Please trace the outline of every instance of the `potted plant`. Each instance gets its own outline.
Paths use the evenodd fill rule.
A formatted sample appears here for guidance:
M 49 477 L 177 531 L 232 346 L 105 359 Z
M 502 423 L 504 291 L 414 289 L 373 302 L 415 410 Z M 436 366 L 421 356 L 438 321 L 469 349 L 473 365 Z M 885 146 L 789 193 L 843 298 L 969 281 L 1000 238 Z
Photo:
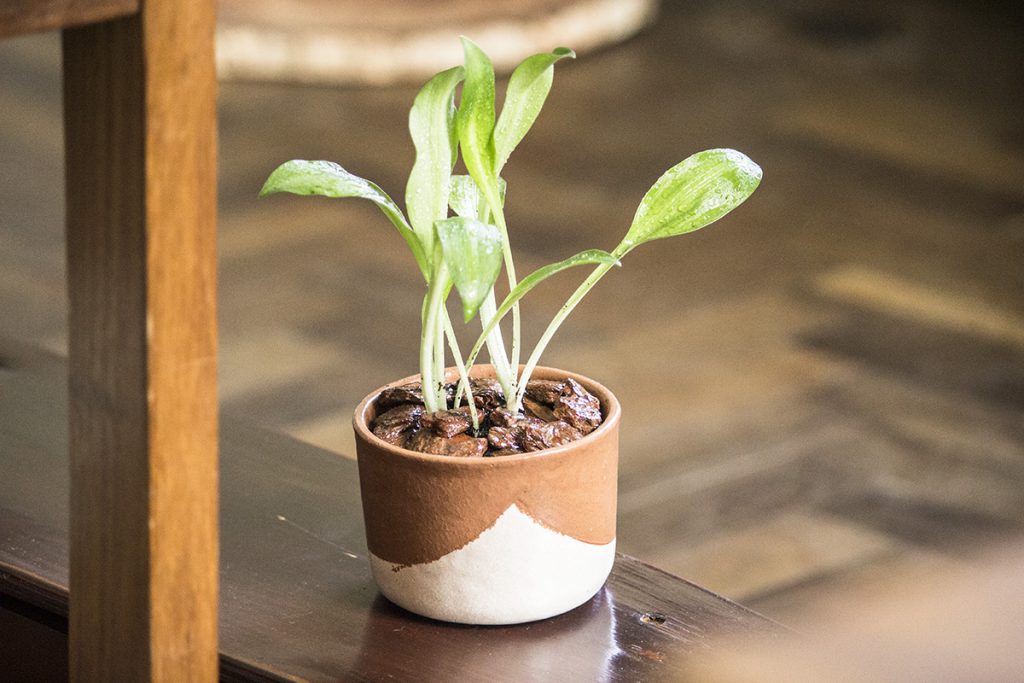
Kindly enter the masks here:
M 494 69 L 488 57 L 474 42 L 463 38 L 464 64 L 436 74 L 415 97 L 408 122 L 417 155 L 406 186 L 405 213 L 381 188 L 332 162 L 292 160 L 275 169 L 260 192 L 364 198 L 376 204 L 405 240 L 424 279 L 419 373 L 374 391 L 361 402 L 354 416 L 360 482 L 372 573 L 383 594 L 397 604 L 427 617 L 472 624 L 511 624 L 553 616 L 580 605 L 599 591 L 614 564 L 619 405 L 612 393 L 591 379 L 570 372 L 538 366 L 540 356 L 561 324 L 594 285 L 635 248 L 647 242 L 698 230 L 726 214 L 747 198 L 759 184 L 762 170 L 741 152 L 719 148 L 694 154 L 663 174 L 642 199 L 624 239 L 610 252 L 591 248 L 518 278 L 504 213 L 506 186 L 500 174 L 509 156 L 533 124 L 550 90 L 555 62 L 576 56 L 565 47 L 527 58 L 511 74 L 500 115 L 496 115 Z M 578 266 L 594 267 L 553 318 L 523 364 L 518 305 L 523 296 L 548 277 Z M 463 356 L 446 303 L 453 288 L 458 292 L 464 324 L 477 319 L 481 329 L 475 345 Z M 508 292 L 499 304 L 494 287 L 503 269 Z M 500 324 L 511 315 L 511 343 L 507 348 Z M 491 364 L 474 364 L 485 347 Z M 468 174 L 453 173 L 460 156 Z M 454 366 L 445 367 L 449 350 Z

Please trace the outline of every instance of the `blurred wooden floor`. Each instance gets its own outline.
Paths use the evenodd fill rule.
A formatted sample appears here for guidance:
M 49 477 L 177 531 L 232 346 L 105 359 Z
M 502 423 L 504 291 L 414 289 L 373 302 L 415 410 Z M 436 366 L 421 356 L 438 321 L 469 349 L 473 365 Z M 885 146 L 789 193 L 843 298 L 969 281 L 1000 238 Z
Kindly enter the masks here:
M 1024 54 L 1021 11 L 990 2 L 791 2 L 668 2 L 656 27 L 624 45 L 561 66 L 542 119 L 507 167 L 509 223 L 522 272 L 588 247 L 611 248 L 625 230 L 640 197 L 662 171 L 695 150 L 724 145 L 744 150 L 764 167 L 765 181 L 750 203 L 707 231 L 640 249 L 598 287 L 556 338 L 544 361 L 589 374 L 615 389 L 627 410 L 623 425 L 620 548 L 786 621 L 810 606 L 907 570 L 957 565 L 980 544 L 1020 536 L 1024 527 Z M 404 125 L 414 91 L 226 84 L 221 87 L 221 392 L 226 411 L 350 454 L 349 411 L 373 387 L 415 371 L 420 282 L 402 243 L 372 207 L 360 203 L 283 197 L 256 201 L 261 181 L 277 163 L 293 157 L 334 159 L 401 198 L 412 155 Z M 57 36 L 43 35 L 0 44 L 0 333 L 60 350 L 66 345 L 62 236 L 62 154 Z M 533 340 L 578 279 L 570 274 L 534 293 L 524 306 L 525 338 Z

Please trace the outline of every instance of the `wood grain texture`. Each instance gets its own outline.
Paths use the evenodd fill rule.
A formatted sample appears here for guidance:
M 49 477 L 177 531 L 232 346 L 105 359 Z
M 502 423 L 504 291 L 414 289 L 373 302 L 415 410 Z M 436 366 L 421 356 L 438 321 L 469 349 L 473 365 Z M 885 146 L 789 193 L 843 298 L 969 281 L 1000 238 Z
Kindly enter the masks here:
M 141 13 L 146 57 L 146 217 L 147 305 L 150 483 L 150 573 L 152 681 L 212 681 L 216 679 L 218 579 L 217 460 L 216 179 L 216 80 L 213 49 L 215 0 L 147 0 Z
M 71 571 L 74 598 L 70 620 L 72 677 L 76 679 L 213 680 L 216 674 L 217 530 L 215 254 L 215 85 L 212 58 L 213 3 L 149 1 L 141 15 L 64 31 L 64 65 L 66 148 L 72 481 Z
M 822 0 L 720 3 L 662 3 L 658 21 L 633 41 L 556 66 L 555 85 L 539 119 L 506 167 L 508 224 L 523 273 L 589 247 L 609 248 L 620 239 L 642 194 L 665 168 L 697 149 L 728 145 L 746 152 L 765 169 L 765 181 L 750 201 L 714 227 L 635 251 L 579 306 L 542 361 L 586 373 L 613 388 L 623 405 L 619 549 L 785 620 L 869 576 L 880 581 L 890 565 L 959 561 L 979 542 L 1020 534 L 1024 525 L 1024 288 L 1024 58 L 1020 4 Z M 406 117 L 416 89 L 325 88 L 235 83 L 221 86 L 221 393 L 226 411 L 350 456 L 352 408 L 368 390 L 415 371 L 422 279 L 388 222 L 368 203 L 297 197 L 253 198 L 270 169 L 290 157 L 333 159 L 400 199 L 413 157 Z M 53 36 L 42 34 L 0 44 L 0 332 L 63 352 L 66 344 L 60 194 L 59 96 Z M 533 342 L 579 280 L 570 271 L 533 290 L 523 304 L 524 341 Z M 838 525 L 865 543 L 858 548 L 833 548 L 826 533 Z M 875 533 L 883 534 L 893 551 L 879 553 Z M 790 547 L 789 559 L 763 552 Z
M 595 599 L 565 615 L 540 622 L 507 627 L 466 627 L 420 618 L 394 606 L 380 596 L 370 577 L 355 462 L 295 440 L 227 417 L 221 433 L 222 469 L 221 526 L 222 530 L 221 675 L 224 680 L 318 681 L 449 680 L 529 681 L 540 680 L 676 681 L 687 663 L 723 648 L 726 636 L 761 634 L 777 638 L 786 630 L 759 615 L 699 587 L 620 554 L 607 586 Z M 0 373 L 0 468 L 10 476 L 0 480 L 0 592 L 59 616 L 67 598 L 66 531 L 67 519 L 60 473 L 67 465 L 62 424 L 65 363 L 55 357 L 0 342 L 0 356 L 10 359 L 10 371 Z M 25 496 L 24 490 L 49 489 L 49 496 Z
M 146 331 L 146 235 L 144 173 L 144 115 L 143 60 L 138 17 L 64 31 L 66 160 L 67 194 L 67 241 L 69 312 L 71 487 L 71 591 L 75 596 L 70 615 L 71 669 L 77 680 L 105 677 L 142 680 L 150 670 L 149 525 L 149 431 Z
M 34 32 L 51 30 L 100 22 L 133 14 L 138 10 L 139 0 L 5 0 L 0 5 L 0 38 Z

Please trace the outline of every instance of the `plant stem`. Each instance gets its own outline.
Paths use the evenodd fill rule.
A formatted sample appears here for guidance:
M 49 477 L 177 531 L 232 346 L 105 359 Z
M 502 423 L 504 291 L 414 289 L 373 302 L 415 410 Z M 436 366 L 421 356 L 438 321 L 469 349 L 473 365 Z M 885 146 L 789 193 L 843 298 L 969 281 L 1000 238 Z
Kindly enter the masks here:
M 445 390 L 445 361 L 444 344 L 445 340 L 444 331 L 443 320 L 446 314 L 445 299 L 447 297 L 442 296 L 438 314 L 438 322 L 435 329 L 434 350 L 434 372 L 437 396 L 437 402 L 441 410 L 445 410 L 449 408 Z
M 421 382 L 425 408 L 428 413 L 440 410 L 438 396 L 443 397 L 443 377 L 439 383 L 436 372 L 437 358 L 436 349 L 440 312 L 444 304 L 444 295 L 447 288 L 448 270 L 442 259 L 436 259 L 434 271 L 429 283 L 424 305 L 420 350 L 420 364 Z M 438 389 L 440 383 L 440 395 Z
M 515 377 L 518 361 L 514 364 L 510 362 L 504 346 L 500 325 L 496 325 L 486 338 L 486 344 L 491 362 L 495 369 L 497 379 L 506 397 L 515 395 L 516 390 Z M 507 275 L 512 288 L 514 287 L 515 275 L 510 246 L 499 195 L 496 202 L 493 197 L 479 204 L 478 217 L 482 222 L 490 223 L 492 216 L 497 216 L 498 225 L 502 235 L 503 256 Z M 482 329 L 487 327 L 496 312 L 495 292 L 492 287 L 480 308 L 479 316 L 481 321 Z M 517 319 L 518 310 L 515 310 L 513 324 L 513 354 L 517 351 L 518 324 Z M 467 364 L 472 366 L 477 354 L 473 353 L 473 358 L 468 360 Z
M 479 431 L 479 422 L 474 399 L 469 382 L 469 377 L 466 366 L 463 362 L 461 352 L 446 308 L 443 319 L 445 333 L 460 377 L 459 390 L 457 391 L 453 408 L 459 407 L 460 400 L 463 390 L 466 394 L 474 432 Z
M 484 342 L 485 337 L 480 336 L 470 353 L 465 359 L 463 365 L 471 369 Z M 455 404 L 459 405 L 463 392 L 469 393 L 468 377 L 465 382 L 460 380 L 455 396 Z M 496 368 L 496 376 L 497 374 L 497 366 L 493 366 Z M 501 383 L 499 379 L 499 384 Z
M 506 355 L 499 326 L 495 326 L 486 339 L 486 343 L 492 364 L 495 368 L 496 377 L 506 395 L 515 390 L 515 379 L 513 370 Z M 480 318 L 482 329 L 488 327 L 496 312 L 496 305 L 493 287 L 480 307 Z M 468 365 L 472 365 L 476 357 L 474 353 L 473 358 L 467 360 Z
M 505 392 L 509 402 L 512 396 L 516 394 L 517 382 L 516 375 L 519 365 L 521 338 L 521 319 L 519 306 L 518 302 L 513 305 L 512 312 L 513 319 L 510 369 L 513 376 L 510 386 Z M 499 201 L 495 218 L 502 235 L 503 255 L 509 290 L 513 290 L 518 285 L 504 213 Z M 507 407 L 511 408 L 508 402 Z
M 525 392 L 527 384 L 541 356 L 551 339 L 562 323 L 599 280 L 612 268 L 613 264 L 601 263 L 592 272 L 567 300 L 559 310 L 551 321 L 529 357 L 519 379 L 519 387 L 513 404 L 507 407 L 510 411 L 517 412 L 520 408 Z M 620 243 L 612 253 L 616 258 L 620 258 L 628 252 L 630 248 Z

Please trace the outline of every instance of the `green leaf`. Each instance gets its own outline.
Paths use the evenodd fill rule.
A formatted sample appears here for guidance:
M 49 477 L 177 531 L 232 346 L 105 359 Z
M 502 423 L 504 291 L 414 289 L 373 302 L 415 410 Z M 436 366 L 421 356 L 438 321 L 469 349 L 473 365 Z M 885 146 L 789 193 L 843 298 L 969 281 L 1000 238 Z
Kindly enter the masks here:
M 262 197 L 275 193 L 284 192 L 300 195 L 316 195 L 335 198 L 344 197 L 353 197 L 366 199 L 375 203 L 398 230 L 409 246 L 422 272 L 427 275 L 427 264 L 424 252 L 416 235 L 410 227 L 400 209 L 390 197 L 374 183 L 351 173 L 336 163 L 328 161 L 291 160 L 280 165 L 271 173 L 258 194 Z
M 645 242 L 695 231 L 719 219 L 747 199 L 760 183 L 763 174 L 760 167 L 740 151 L 728 149 L 713 149 L 694 154 L 664 173 L 642 199 L 627 235 L 614 252 L 620 256 Z
M 487 336 L 520 299 L 537 285 L 548 278 L 562 271 L 575 266 L 593 264 L 600 264 L 620 266 L 620 260 L 612 254 L 602 250 L 590 249 L 578 253 L 564 260 L 541 267 L 524 278 L 509 293 L 498 308 L 490 321 L 483 329 L 468 358 L 468 362 L 473 363 Z
M 471 177 L 467 175 L 452 175 L 451 180 L 451 190 L 449 200 L 449 204 L 453 212 L 458 216 L 469 218 L 478 218 L 481 199 L 478 187 Z
M 554 275 L 569 268 L 581 265 L 596 264 L 621 265 L 619 259 L 606 251 L 595 249 L 590 249 L 578 253 L 564 260 L 541 267 L 522 279 L 518 284 L 506 297 L 496 311 L 495 319 L 500 319 L 527 293 L 541 282 Z
M 409 113 L 409 129 L 416 151 L 416 158 L 407 183 L 405 200 L 410 222 L 422 245 L 424 254 L 433 254 L 434 222 L 447 216 L 451 174 L 457 152 L 454 123 L 456 110 L 454 101 L 455 89 L 464 76 L 463 67 L 455 67 L 435 75 L 419 92 Z
M 479 187 L 493 214 L 497 214 L 500 209 L 500 203 L 495 162 L 494 128 L 495 124 L 495 81 L 493 65 L 487 55 L 477 45 L 467 38 L 462 37 L 465 65 L 465 82 L 456 119 L 456 127 L 463 158 L 468 171 Z
M 456 215 L 471 218 L 479 218 L 482 198 L 478 187 L 472 177 L 467 175 L 451 175 L 451 192 L 449 202 L 450 207 Z M 506 190 L 506 184 L 504 179 L 498 178 L 499 190 L 503 204 Z
M 535 121 L 549 93 L 552 83 L 555 62 L 566 57 L 575 58 L 575 53 L 568 48 L 560 47 L 549 53 L 536 54 L 524 60 L 514 71 L 510 78 L 503 107 L 494 131 L 495 151 L 496 158 L 495 167 L 496 173 L 500 173 L 511 153 L 527 133 Z
M 465 322 L 469 322 L 477 312 L 484 299 L 493 286 L 499 274 L 502 262 L 502 238 L 498 227 L 471 218 L 455 217 L 437 221 L 435 226 L 445 260 L 453 282 L 461 297 Z

